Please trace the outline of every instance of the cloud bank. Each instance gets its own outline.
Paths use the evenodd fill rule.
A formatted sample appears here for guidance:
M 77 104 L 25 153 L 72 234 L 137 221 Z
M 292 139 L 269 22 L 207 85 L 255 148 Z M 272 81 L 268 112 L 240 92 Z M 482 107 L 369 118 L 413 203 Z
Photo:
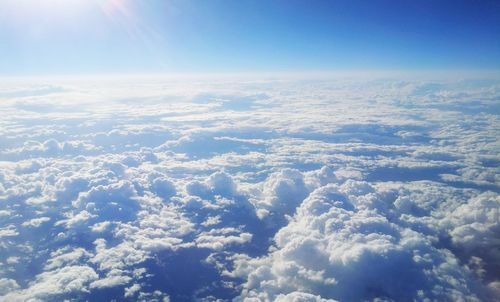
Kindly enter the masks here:
M 0 301 L 102 300 L 167 301 L 496 301 L 500 295 L 500 227 L 499 112 L 500 81 L 491 80 L 349 79 L 198 78 L 182 79 L 154 77 L 110 79 L 47 79 L 28 82 L 5 81 L 0 87 Z

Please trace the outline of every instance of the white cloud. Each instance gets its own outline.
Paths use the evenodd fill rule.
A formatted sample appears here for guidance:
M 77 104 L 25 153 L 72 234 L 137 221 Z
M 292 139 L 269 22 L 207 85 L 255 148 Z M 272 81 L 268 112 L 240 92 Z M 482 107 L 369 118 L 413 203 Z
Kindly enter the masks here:
M 28 221 L 23 222 L 22 225 L 22 226 L 29 227 L 40 227 L 41 224 L 45 222 L 50 221 L 50 218 L 48 217 L 41 217 L 39 218 L 34 218 Z
M 301 292 L 293 292 L 285 295 L 281 294 L 277 296 L 275 301 L 278 302 L 329 302 L 333 302 L 336 300 L 330 299 L 324 299 L 319 296 Z
M 99 239 L 95 241 L 96 248 L 96 252 L 94 256 L 90 261 L 95 264 L 97 264 L 99 269 L 102 270 L 121 269 L 131 265 L 138 264 L 146 260 L 147 256 L 145 252 L 141 250 L 134 247 L 132 243 L 128 242 L 124 242 L 114 247 L 108 248 L 106 246 L 106 241 L 103 239 Z
M 68 251 L 68 248 L 61 248 L 51 254 L 52 258 L 50 258 L 45 266 L 45 270 L 51 270 L 65 266 L 70 265 L 78 264 L 79 261 L 84 257 L 89 257 L 93 255 L 88 252 L 82 248 L 78 248 Z
M 198 235 L 195 241 L 198 247 L 203 248 L 207 248 L 217 250 L 221 250 L 227 245 L 248 243 L 252 238 L 252 234 L 248 233 L 242 233 L 238 230 L 233 228 L 224 228 L 222 229 L 213 229 L 207 232 L 203 232 Z
M 476 285 L 470 270 L 460 264 L 459 260 L 447 250 L 434 247 L 432 239 L 391 222 L 377 210 L 359 206 L 345 194 L 341 193 L 341 188 L 333 184 L 318 188 L 302 203 L 292 221 L 275 235 L 276 247 L 269 255 L 263 258 L 251 259 L 243 257 L 236 260 L 236 268 L 233 274 L 247 279 L 241 299 L 248 297 L 259 297 L 270 302 L 280 295 L 300 291 L 319 294 L 324 298 L 340 300 L 369 300 L 377 298 L 403 300 L 417 298 L 421 299 L 456 300 L 479 300 L 475 293 Z M 351 192 L 355 191 L 359 197 L 374 194 L 360 184 L 360 190 L 353 190 L 353 184 L 348 185 Z
M 27 289 L 19 290 L 10 292 L 0 298 L 1 299 L 7 301 L 47 300 L 54 299 L 61 295 L 76 292 L 88 292 L 88 287 L 89 283 L 99 278 L 98 276 L 92 268 L 85 266 L 68 266 L 59 269 L 39 274 Z
M 132 297 L 141 289 L 141 285 L 136 283 L 129 287 L 125 289 L 125 292 L 124 297 L 127 298 Z
M 208 177 L 204 182 L 194 181 L 187 184 L 186 188 L 187 194 L 203 197 L 210 195 L 218 195 L 226 197 L 230 197 L 237 194 L 237 187 L 233 180 L 227 173 L 221 172 L 215 172 Z
M 12 279 L 2 278 L 0 280 L 0 297 L 16 290 L 19 289 L 19 286 L 16 281 Z
M 273 215 L 271 219 L 280 220 L 279 215 L 292 214 L 296 208 L 308 194 L 308 190 L 305 184 L 302 173 L 297 170 L 289 169 L 285 169 L 281 171 L 271 174 L 263 185 L 261 196 L 256 197 L 254 200 L 258 215 L 262 218 L 270 214 L 277 214 L 277 217 Z
M 127 284 L 132 278 L 128 276 L 118 275 L 112 275 L 105 277 L 105 278 L 94 281 L 90 284 L 90 288 L 105 288 L 114 287 Z
M 159 177 L 154 179 L 151 183 L 151 191 L 163 198 L 168 198 L 175 195 L 176 193 L 176 189 L 175 185 L 171 181 L 166 178 L 162 177 Z

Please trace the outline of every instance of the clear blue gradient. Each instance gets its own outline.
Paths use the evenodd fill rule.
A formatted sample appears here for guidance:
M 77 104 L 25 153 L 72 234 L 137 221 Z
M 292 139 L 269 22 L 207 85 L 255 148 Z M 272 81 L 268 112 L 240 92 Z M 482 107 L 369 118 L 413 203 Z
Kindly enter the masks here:
M 225 72 L 270 71 L 398 69 L 413 70 L 498 69 L 500 65 L 500 1 L 394 1 L 388 0 L 366 1 L 222 1 L 152 0 L 148 1 L 116 0 L 44 0 L 5 0 L 0 3 L 0 74 L 31 74 L 141 72 Z

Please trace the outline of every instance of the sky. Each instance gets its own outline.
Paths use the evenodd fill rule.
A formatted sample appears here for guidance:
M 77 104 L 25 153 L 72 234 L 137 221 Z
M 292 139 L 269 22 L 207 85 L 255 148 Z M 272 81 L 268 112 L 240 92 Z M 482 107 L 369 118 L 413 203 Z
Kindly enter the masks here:
M 499 69 L 500 63 L 500 3 L 496 1 L 394 1 L 388 0 L 366 1 L 224 1 L 160 0 L 142 1 L 120 0 L 1 0 L 0 5 L 0 75 L 90 74 L 107 73 L 244 72 L 273 71 L 301 71 L 322 70 L 472 70 Z
M 345 1 L 39 0 L 0 0 L 0 302 L 42 301 L 237 302 L 433 301 L 498 302 L 500 295 L 500 1 Z

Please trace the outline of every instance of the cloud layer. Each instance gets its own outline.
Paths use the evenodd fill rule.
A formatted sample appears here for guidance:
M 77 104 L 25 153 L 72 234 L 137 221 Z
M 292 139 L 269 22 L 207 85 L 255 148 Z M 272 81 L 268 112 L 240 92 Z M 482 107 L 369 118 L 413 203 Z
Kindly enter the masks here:
M 493 301 L 500 295 L 500 245 L 499 110 L 500 82 L 492 80 L 346 79 L 199 78 L 179 79 L 157 77 L 109 79 L 48 79 L 25 82 L 10 80 L 0 84 L 0 301 L 104 300 L 167 301 Z

